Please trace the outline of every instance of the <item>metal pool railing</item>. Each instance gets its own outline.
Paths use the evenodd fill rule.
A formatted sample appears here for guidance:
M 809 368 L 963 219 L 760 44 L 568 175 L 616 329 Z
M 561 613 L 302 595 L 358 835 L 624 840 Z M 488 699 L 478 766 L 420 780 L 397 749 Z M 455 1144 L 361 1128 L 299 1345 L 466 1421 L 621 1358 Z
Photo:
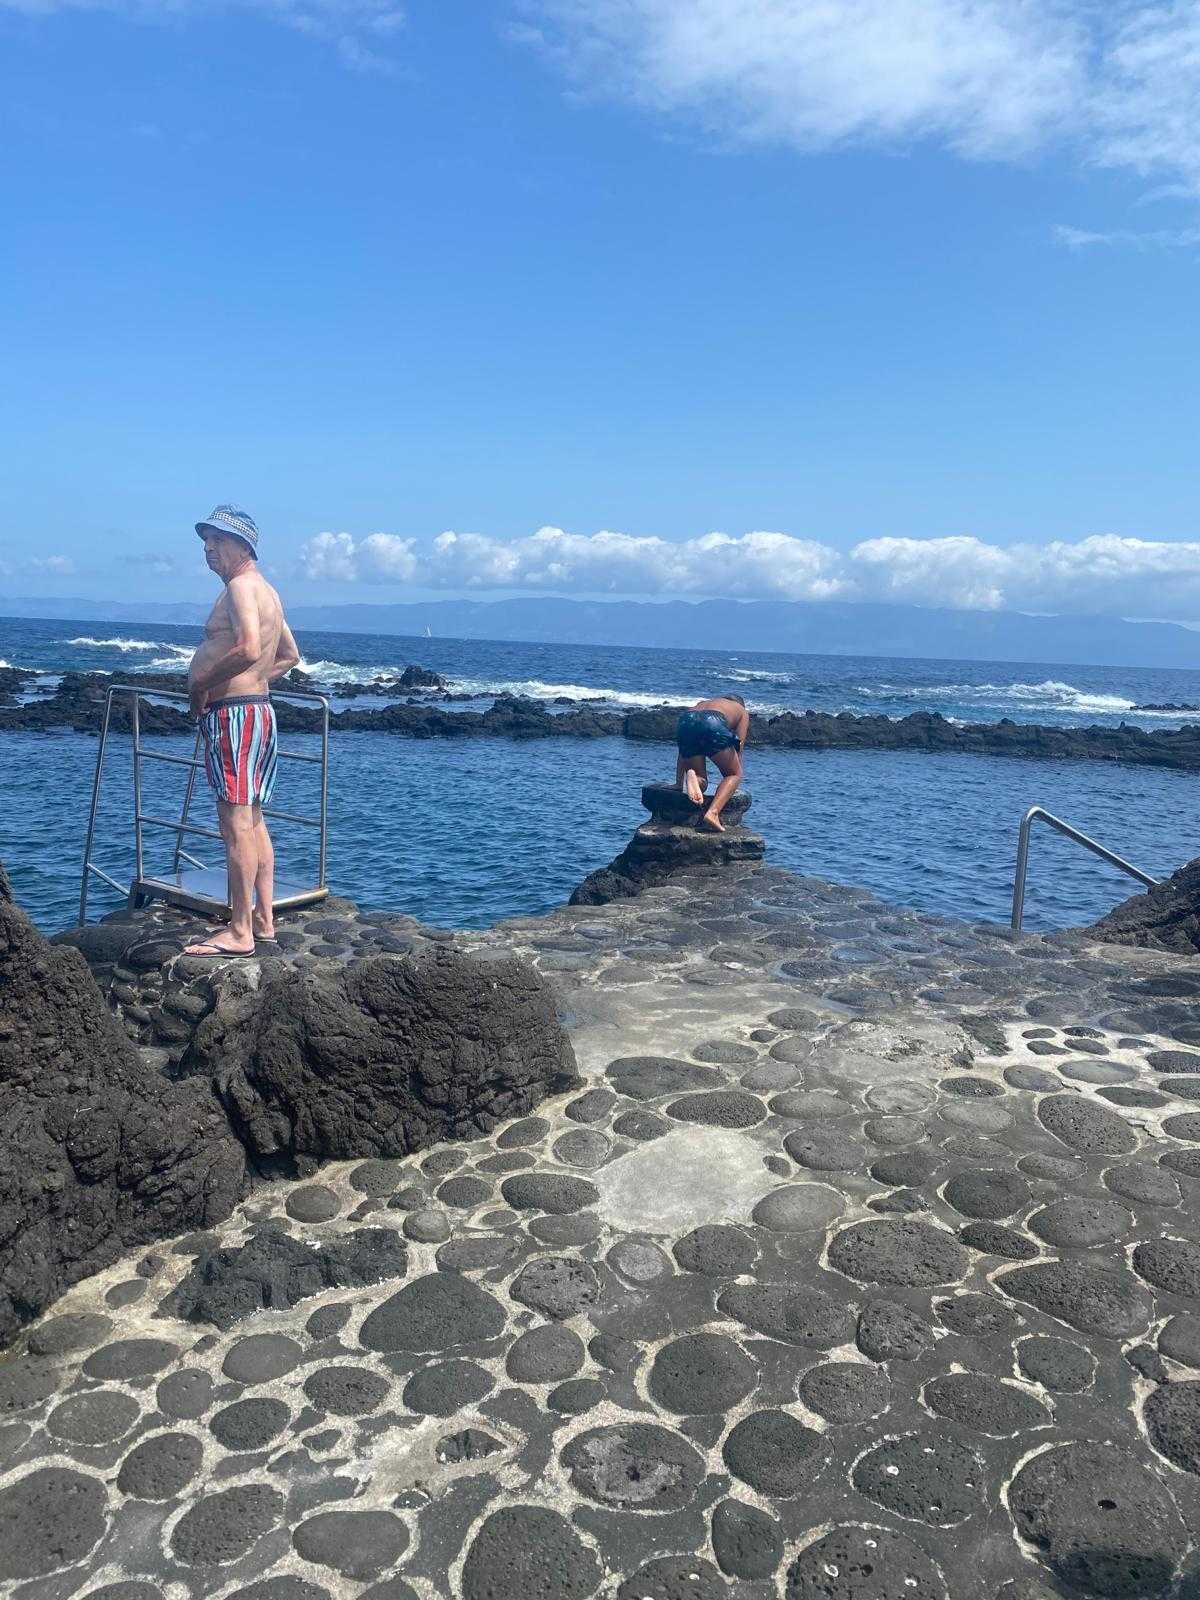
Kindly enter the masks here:
M 1072 841 L 1082 846 L 1103 860 L 1150 888 L 1157 886 L 1158 881 L 1104 846 L 1040 806 L 1034 806 L 1026 813 L 1020 825 L 1012 907 L 1011 927 L 1018 934 L 1022 927 L 1031 833 L 1034 822 L 1042 822 Z
M 86 923 L 90 881 L 94 875 L 136 905 L 155 898 L 214 916 L 229 911 L 225 866 L 210 867 L 182 848 L 185 834 L 221 841 L 219 831 L 190 821 L 197 771 L 203 767 L 199 729 L 191 758 L 143 747 L 141 740 L 140 704 L 155 699 L 188 703 L 188 694 L 127 684 L 113 684 L 106 693 L 84 852 L 78 924 Z M 124 886 L 92 860 L 113 702 L 116 695 L 128 696 L 132 749 L 135 874 Z M 317 902 L 327 898 L 326 877 L 328 794 L 329 698 L 311 691 L 272 689 L 272 698 L 316 703 L 322 708 L 321 754 L 279 749 L 279 759 L 321 766 L 319 815 L 312 817 L 265 807 L 265 817 L 319 830 L 317 883 L 308 885 L 277 875 L 274 905 L 277 910 Z M 144 813 L 142 801 L 142 762 L 155 761 L 187 769 L 188 774 L 179 819 Z M 146 872 L 143 828 L 165 828 L 176 835 L 170 876 L 155 876 Z

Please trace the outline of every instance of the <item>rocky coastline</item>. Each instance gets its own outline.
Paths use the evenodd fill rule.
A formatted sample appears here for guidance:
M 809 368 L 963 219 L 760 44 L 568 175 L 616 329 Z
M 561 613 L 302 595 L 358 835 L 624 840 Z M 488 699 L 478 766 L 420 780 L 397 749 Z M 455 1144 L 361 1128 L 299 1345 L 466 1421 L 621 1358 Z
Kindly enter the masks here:
M 968 754 L 1054 760 L 1098 760 L 1184 771 L 1200 771 L 1200 723 L 1148 731 L 1131 725 L 1056 727 L 1002 719 L 994 723 L 960 724 L 933 712 L 915 712 L 903 718 L 808 711 L 756 717 L 751 727 L 750 747 L 790 750 L 876 750 Z M 601 710 L 563 698 L 554 712 L 542 702 L 499 694 L 488 709 L 447 711 L 440 703 L 468 699 L 441 680 L 435 685 L 416 681 L 438 676 L 410 666 L 398 679 L 353 688 L 353 694 L 390 694 L 408 688 L 405 697 L 383 707 L 334 709 L 329 722 L 335 732 L 376 732 L 417 739 L 491 737 L 515 739 L 620 737 L 639 742 L 672 742 L 680 705 L 625 711 Z M 3 669 L 0 678 L 0 732 L 98 732 L 111 676 L 103 673 L 64 673 L 50 694 L 30 694 L 31 675 L 19 669 Z M 140 725 L 146 735 L 187 733 L 193 725 L 182 710 L 168 704 L 144 705 Z M 282 701 L 276 703 L 279 725 L 284 732 L 315 732 L 321 723 L 319 711 Z M 181 674 L 144 674 L 137 683 L 178 692 L 186 686 Z M 111 726 L 123 732 L 129 726 L 126 706 L 118 701 Z M 296 686 L 321 688 L 301 674 Z

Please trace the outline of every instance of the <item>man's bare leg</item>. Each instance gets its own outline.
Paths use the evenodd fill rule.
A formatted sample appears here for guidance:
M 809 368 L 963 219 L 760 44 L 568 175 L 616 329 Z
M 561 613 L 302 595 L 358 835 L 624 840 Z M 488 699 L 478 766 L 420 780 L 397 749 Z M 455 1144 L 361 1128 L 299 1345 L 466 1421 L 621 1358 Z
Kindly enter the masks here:
M 721 819 L 721 812 L 741 782 L 742 770 L 740 758 L 736 750 L 720 751 L 712 758 L 723 775 L 713 798 L 700 819 L 701 826 L 711 831 L 725 831 Z
M 677 761 L 677 786 L 686 794 L 693 805 L 701 806 L 707 785 L 707 769 L 704 756 L 685 758 L 680 756 Z
M 254 937 L 260 940 L 274 939 L 273 908 L 274 886 L 274 860 L 273 847 L 260 805 L 255 804 L 252 809 L 255 819 L 254 836 L 256 845 L 258 865 L 254 881 L 255 904 L 252 922 Z
M 253 952 L 255 939 L 252 924 L 252 895 L 259 863 L 253 813 L 251 806 L 237 806 L 218 799 L 217 806 L 220 832 L 226 848 L 228 885 L 231 915 L 227 928 L 213 934 L 212 938 L 185 949 L 184 953 L 211 954 L 215 953 L 248 954 Z

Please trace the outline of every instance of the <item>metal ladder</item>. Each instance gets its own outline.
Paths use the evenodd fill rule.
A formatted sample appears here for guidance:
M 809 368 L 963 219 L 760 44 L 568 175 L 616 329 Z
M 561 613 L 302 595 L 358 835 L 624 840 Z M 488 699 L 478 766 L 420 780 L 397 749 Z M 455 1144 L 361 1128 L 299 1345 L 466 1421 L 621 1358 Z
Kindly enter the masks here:
M 97 877 L 127 899 L 132 908 L 155 898 L 217 918 L 229 912 L 225 866 L 210 867 L 183 848 L 185 834 L 221 841 L 219 831 L 190 821 L 197 772 L 205 765 L 200 754 L 202 737 L 198 729 L 191 758 L 142 746 L 140 714 L 142 701 L 165 700 L 188 704 L 188 694 L 130 684 L 112 684 L 106 693 L 84 852 L 79 908 L 79 926 L 86 924 L 90 878 Z M 135 874 L 124 886 L 92 860 L 94 840 L 114 696 L 128 696 L 132 744 Z M 298 883 L 276 876 L 274 906 L 278 911 L 325 900 L 328 790 L 329 698 L 307 690 L 272 689 L 272 699 L 316 702 L 322 709 L 321 754 L 279 749 L 278 759 L 320 765 L 320 814 L 314 818 L 265 806 L 264 815 L 270 819 L 319 829 L 318 875 L 316 884 Z M 188 770 L 181 814 L 176 821 L 143 812 L 141 780 L 143 761 L 157 761 Z M 143 828 L 162 828 L 176 833 L 170 876 L 150 876 L 145 868 Z
M 1039 806 L 1034 806 L 1026 813 L 1020 825 L 1012 907 L 1011 927 L 1018 934 L 1022 927 L 1031 832 L 1034 822 L 1042 822 L 1069 839 L 1087 849 L 1100 858 L 1150 888 L 1156 887 L 1159 880 L 1155 879 L 1061 819 Z

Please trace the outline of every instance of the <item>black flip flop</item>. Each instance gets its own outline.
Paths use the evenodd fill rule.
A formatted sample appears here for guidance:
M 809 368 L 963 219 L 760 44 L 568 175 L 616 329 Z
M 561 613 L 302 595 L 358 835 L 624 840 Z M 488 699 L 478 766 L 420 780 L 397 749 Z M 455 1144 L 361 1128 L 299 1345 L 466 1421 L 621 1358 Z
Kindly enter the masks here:
M 205 959 L 212 957 L 223 957 L 229 959 L 247 958 L 255 954 L 255 946 L 247 950 L 231 950 L 214 944 L 210 941 L 204 941 L 189 949 L 179 953 Z

